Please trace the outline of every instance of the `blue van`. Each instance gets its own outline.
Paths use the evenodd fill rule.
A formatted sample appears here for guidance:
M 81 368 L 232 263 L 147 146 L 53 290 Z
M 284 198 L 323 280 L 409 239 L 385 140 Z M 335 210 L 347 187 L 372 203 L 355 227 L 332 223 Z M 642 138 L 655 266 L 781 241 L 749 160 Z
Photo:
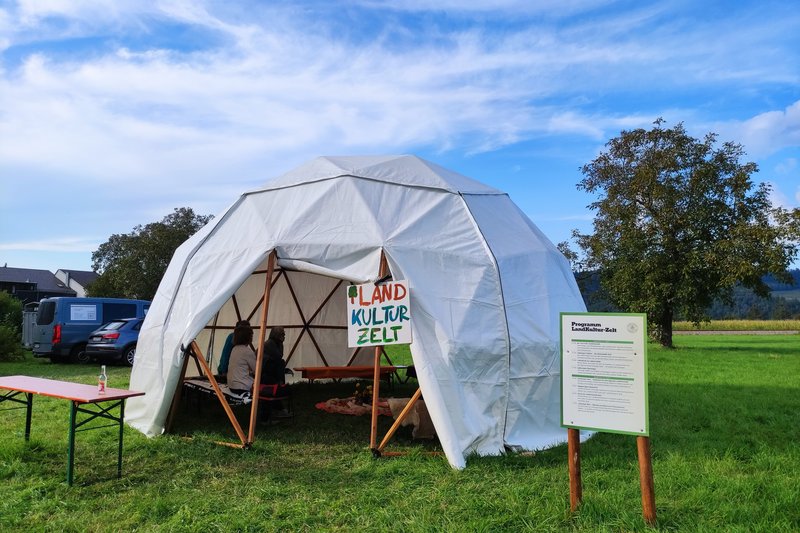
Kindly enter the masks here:
M 33 352 L 35 357 L 49 357 L 52 362 L 66 362 L 83 363 L 90 362 L 85 350 L 90 333 L 111 321 L 122 318 L 144 318 L 150 306 L 151 301 L 110 298 L 53 297 L 40 300 L 33 335 Z

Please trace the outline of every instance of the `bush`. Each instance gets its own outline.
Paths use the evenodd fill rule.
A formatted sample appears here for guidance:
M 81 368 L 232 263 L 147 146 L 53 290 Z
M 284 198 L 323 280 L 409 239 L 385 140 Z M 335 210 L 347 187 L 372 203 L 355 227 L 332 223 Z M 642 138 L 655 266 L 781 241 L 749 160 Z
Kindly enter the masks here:
M 0 361 L 16 359 L 20 359 L 23 353 L 21 343 L 22 315 L 22 303 L 4 291 L 0 291 Z
M 4 324 L 0 324 L 0 361 L 18 360 L 23 359 L 23 352 L 19 333 L 12 328 Z

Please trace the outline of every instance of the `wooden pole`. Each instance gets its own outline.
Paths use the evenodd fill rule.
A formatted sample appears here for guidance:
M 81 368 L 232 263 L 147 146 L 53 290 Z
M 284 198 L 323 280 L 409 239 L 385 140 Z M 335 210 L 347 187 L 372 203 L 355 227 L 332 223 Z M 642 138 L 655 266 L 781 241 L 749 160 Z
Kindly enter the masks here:
M 580 430 L 568 427 L 568 444 L 569 466 L 570 494 L 570 508 L 571 512 L 575 512 L 582 501 L 582 489 L 580 459 Z
M 258 408 L 264 350 L 264 345 L 266 338 L 266 328 L 268 317 L 272 277 L 275 265 L 276 253 L 274 249 L 269 256 L 263 298 L 263 306 L 260 324 L 260 331 L 254 382 L 253 399 L 251 409 L 247 444 L 250 445 L 254 442 L 255 429 L 257 422 Z
M 247 446 L 245 435 L 240 425 L 220 388 L 218 383 L 215 378 L 212 371 L 203 357 L 199 347 L 196 341 L 192 341 L 191 348 L 195 356 L 195 361 L 200 364 L 221 403 L 239 438 L 243 446 Z
M 377 436 L 378 405 L 380 386 L 380 359 L 382 350 L 382 346 L 375 346 L 374 355 L 373 390 L 373 397 L 371 419 L 371 424 L 370 447 L 374 454 L 379 453 L 376 447 Z M 378 279 L 383 278 L 388 272 L 388 265 L 383 251 L 381 252 Z
M 637 446 L 640 476 L 640 483 L 642 495 L 643 516 L 645 521 L 650 525 L 654 525 L 656 521 L 656 511 L 654 489 L 654 482 L 652 469 L 650 445 L 649 437 L 643 436 L 637 436 Z
M 215 444 L 229 447 L 239 449 L 243 449 L 243 446 L 240 444 L 222 441 L 214 441 Z
M 208 344 L 206 349 L 209 354 L 209 366 L 213 368 L 213 361 L 215 353 L 214 348 L 215 341 L 217 329 L 216 327 L 218 322 L 219 316 L 219 309 L 215 314 L 209 337 Z M 219 362 L 217 362 L 217 369 L 219 365 Z
M 400 425 L 405 419 L 421 396 L 421 390 L 419 387 L 417 390 L 398 416 L 394 423 L 378 447 L 377 450 L 382 453 L 385 447 Z

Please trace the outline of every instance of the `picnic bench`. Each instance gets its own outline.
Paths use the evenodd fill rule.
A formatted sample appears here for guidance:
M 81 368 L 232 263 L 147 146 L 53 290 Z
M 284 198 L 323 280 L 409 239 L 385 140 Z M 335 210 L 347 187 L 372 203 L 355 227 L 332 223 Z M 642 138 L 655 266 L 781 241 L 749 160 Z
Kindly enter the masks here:
M 69 400 L 71 405 L 68 444 L 67 483 L 73 485 L 73 478 L 76 432 L 97 429 L 112 426 L 118 427 L 118 448 L 117 477 L 121 478 L 122 464 L 124 406 L 126 398 L 144 395 L 145 393 L 123 389 L 107 388 L 104 393 L 99 393 L 97 386 L 21 375 L 0 377 L 0 400 L 0 404 L 7 401 L 25 405 L 26 411 L 25 440 L 30 441 L 33 400 L 33 396 L 36 395 Z M 111 424 L 81 428 L 86 424 L 98 418 L 109 420 Z M 119 416 L 112 414 L 112 410 L 119 406 Z M 78 421 L 80 414 L 89 415 L 84 420 Z M 109 405 L 99 405 L 107 402 L 114 402 Z M 22 409 L 22 407 L 13 407 L 7 409 Z
M 373 378 L 374 374 L 374 366 L 322 366 L 320 367 L 295 367 L 294 370 L 301 373 L 302 378 L 307 379 L 311 382 L 318 379 Z M 380 378 L 391 382 L 397 371 L 397 366 L 380 366 Z
M 217 397 L 217 393 L 209 380 L 201 377 L 197 378 L 184 379 L 183 385 L 186 389 L 195 393 Z M 227 384 L 218 383 L 220 391 L 223 394 L 229 405 L 234 406 L 249 405 L 252 401 L 252 395 L 249 391 L 239 394 L 231 391 Z M 259 402 L 277 402 L 286 401 L 289 407 L 289 412 L 293 414 L 293 403 L 292 396 L 288 393 L 284 395 L 273 395 L 269 396 L 264 394 L 259 395 Z

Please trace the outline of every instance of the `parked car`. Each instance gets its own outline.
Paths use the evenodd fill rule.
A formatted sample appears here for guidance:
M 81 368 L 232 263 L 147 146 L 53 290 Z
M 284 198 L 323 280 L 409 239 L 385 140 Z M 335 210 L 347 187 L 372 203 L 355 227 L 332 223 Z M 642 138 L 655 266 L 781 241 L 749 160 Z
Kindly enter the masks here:
M 133 365 L 139 332 L 143 323 L 144 318 L 128 318 L 111 321 L 90 334 L 85 350 L 87 356 L 93 360 L 116 360 L 121 361 L 129 365 Z
M 88 363 L 90 359 L 85 350 L 89 334 L 103 325 L 122 318 L 129 317 L 144 318 L 150 306 L 150 301 L 108 298 L 53 297 L 41 300 L 38 308 L 35 326 L 32 337 L 34 357 L 48 357 L 54 362 Z

